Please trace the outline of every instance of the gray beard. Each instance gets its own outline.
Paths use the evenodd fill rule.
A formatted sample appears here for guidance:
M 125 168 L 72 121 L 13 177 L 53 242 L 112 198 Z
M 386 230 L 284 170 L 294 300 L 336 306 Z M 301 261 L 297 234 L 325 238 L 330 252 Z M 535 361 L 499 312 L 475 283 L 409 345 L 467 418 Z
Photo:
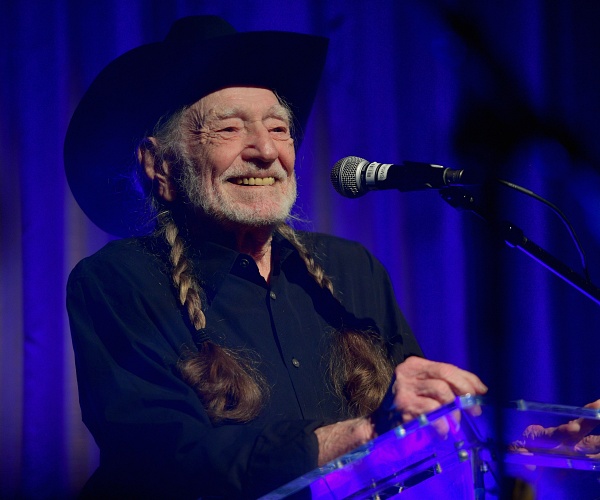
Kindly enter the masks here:
M 212 192 L 210 197 L 204 187 L 193 163 L 187 158 L 182 166 L 181 188 L 194 211 L 198 211 L 220 224 L 232 224 L 250 227 L 275 227 L 289 220 L 297 197 L 296 183 L 294 178 L 293 187 L 285 201 L 277 212 L 267 216 L 248 210 L 240 210 L 233 207 L 224 197 L 210 185 Z

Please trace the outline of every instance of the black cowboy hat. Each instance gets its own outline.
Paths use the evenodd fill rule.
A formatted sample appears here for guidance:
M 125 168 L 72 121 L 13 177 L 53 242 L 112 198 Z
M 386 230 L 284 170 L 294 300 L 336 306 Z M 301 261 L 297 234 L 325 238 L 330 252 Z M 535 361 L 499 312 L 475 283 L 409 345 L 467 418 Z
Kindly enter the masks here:
M 135 150 L 141 139 L 150 134 L 160 119 L 218 89 L 229 86 L 258 86 L 272 89 L 289 104 L 296 118 L 295 123 L 300 130 L 306 125 L 324 65 L 328 42 L 325 38 L 295 33 L 270 31 L 239 33 L 225 21 L 215 16 L 192 16 L 175 21 L 164 41 L 145 45 L 129 51 L 111 62 L 94 80 L 74 112 L 67 131 L 64 149 L 65 170 L 69 185 L 79 206 L 96 225 L 108 233 L 119 236 L 147 234 L 154 226 L 145 219 L 147 201 L 142 193 L 135 190 L 131 180 L 135 162 Z

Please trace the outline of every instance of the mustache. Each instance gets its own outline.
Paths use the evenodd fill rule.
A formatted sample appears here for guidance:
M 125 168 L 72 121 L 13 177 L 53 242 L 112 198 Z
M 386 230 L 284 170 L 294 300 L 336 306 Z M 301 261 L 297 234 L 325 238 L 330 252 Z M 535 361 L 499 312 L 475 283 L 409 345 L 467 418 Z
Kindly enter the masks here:
M 274 177 L 276 181 L 282 181 L 288 179 L 291 175 L 279 164 L 273 164 L 266 168 L 258 166 L 252 163 L 248 163 L 245 165 L 233 166 L 228 169 L 219 176 L 220 180 L 225 181 L 236 178 L 249 177 L 257 177 L 259 178 Z

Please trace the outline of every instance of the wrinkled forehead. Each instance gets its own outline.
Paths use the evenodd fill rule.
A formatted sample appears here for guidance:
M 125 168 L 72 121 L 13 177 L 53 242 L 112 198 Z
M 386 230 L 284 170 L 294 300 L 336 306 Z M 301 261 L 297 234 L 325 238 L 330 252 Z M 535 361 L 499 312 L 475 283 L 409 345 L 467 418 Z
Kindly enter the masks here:
M 226 118 L 253 116 L 278 118 L 291 123 L 292 118 L 290 109 L 280 97 L 270 89 L 259 87 L 227 87 L 211 93 L 203 97 L 190 106 L 191 113 L 202 122 L 214 119 L 228 119 Z

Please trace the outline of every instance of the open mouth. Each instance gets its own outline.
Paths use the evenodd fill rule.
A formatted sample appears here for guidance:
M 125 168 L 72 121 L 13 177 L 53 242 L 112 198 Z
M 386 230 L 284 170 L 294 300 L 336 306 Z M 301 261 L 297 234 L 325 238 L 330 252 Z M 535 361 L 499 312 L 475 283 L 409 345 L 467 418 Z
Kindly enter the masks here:
M 254 177 L 240 177 L 236 178 L 233 178 L 228 181 L 238 185 L 259 186 L 269 186 L 275 184 L 275 178 L 273 177 L 258 178 Z

